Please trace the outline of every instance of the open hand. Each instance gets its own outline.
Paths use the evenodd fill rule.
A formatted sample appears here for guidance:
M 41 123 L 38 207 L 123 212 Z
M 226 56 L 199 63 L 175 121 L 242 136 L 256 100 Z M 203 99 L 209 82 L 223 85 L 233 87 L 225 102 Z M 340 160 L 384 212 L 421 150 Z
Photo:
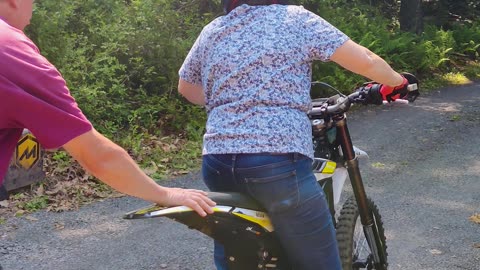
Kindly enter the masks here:
M 217 204 L 207 197 L 207 192 L 199 190 L 190 189 L 174 188 L 167 188 L 167 195 L 163 201 L 159 204 L 169 206 L 175 206 L 182 205 L 191 208 L 195 211 L 201 216 L 204 217 L 208 214 L 213 214 L 213 208 L 211 208 Z

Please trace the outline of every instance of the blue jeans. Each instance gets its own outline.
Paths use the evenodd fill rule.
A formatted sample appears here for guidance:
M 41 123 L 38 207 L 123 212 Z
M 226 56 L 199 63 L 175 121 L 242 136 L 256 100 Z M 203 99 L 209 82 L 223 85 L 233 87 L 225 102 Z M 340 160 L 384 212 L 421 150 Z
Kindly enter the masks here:
M 275 154 L 219 154 L 203 156 L 202 172 L 205 183 L 211 191 L 226 192 L 241 192 L 249 195 L 256 199 L 267 211 L 275 229 L 275 232 L 288 256 L 293 269 L 298 270 L 334 270 L 341 269 L 340 261 L 333 223 L 323 191 L 317 182 L 311 168 L 312 159 L 296 153 L 284 154 Z M 223 247 L 220 243 L 215 242 L 214 255 L 215 264 L 218 270 L 224 270 L 228 269 Z

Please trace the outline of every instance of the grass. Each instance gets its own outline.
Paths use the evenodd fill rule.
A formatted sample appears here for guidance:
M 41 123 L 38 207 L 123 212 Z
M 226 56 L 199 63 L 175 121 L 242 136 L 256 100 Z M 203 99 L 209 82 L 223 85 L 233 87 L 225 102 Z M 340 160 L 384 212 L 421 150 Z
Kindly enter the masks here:
M 451 73 L 444 74 L 442 77 L 442 79 L 446 81 L 449 85 L 460 85 L 469 84 L 473 82 L 463 74 L 459 72 L 449 72 Z
M 385 164 L 379 162 L 375 162 L 371 164 L 372 167 L 377 168 L 385 168 Z
M 464 75 L 473 80 L 480 80 L 480 61 L 475 61 L 477 62 L 472 62 L 467 65 L 464 69 Z
M 450 121 L 458 121 L 462 118 L 461 117 L 460 115 L 453 115 L 452 117 L 451 115 Z
M 465 66 L 452 71 L 442 73 L 438 72 L 434 74 L 420 78 L 420 92 L 427 93 L 436 89 L 448 86 L 452 86 L 469 84 L 474 82 L 480 80 L 480 61 L 471 61 L 466 63 L 465 62 Z

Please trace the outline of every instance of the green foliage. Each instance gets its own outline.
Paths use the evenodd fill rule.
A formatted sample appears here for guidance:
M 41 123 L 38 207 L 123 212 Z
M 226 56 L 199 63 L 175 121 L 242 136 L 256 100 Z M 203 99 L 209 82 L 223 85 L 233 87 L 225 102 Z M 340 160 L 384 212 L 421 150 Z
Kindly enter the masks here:
M 450 60 L 449 55 L 453 50 L 456 44 L 451 31 L 438 30 L 432 27 L 426 29 L 425 35 L 425 39 L 420 45 L 417 49 L 418 55 L 424 54 L 419 63 L 420 70 L 430 69 L 430 71 L 436 70 L 446 65 Z
M 449 21 L 463 21 L 471 19 L 473 20 L 477 19 L 480 14 L 480 0 L 430 0 L 428 1 L 424 1 L 423 8 L 426 14 L 438 17 L 440 17 L 436 19 L 445 23 Z
M 320 15 L 345 33 L 354 41 L 368 48 L 386 60 L 395 69 L 401 71 L 407 71 L 415 74 L 422 78 L 430 78 L 446 83 L 450 82 L 442 78 L 436 78 L 438 73 L 448 73 L 456 70 L 460 66 L 467 65 L 469 60 L 479 60 L 480 46 L 480 21 L 475 21 L 468 23 L 463 22 L 455 24 L 448 30 L 431 25 L 426 25 L 424 34 L 419 36 L 414 34 L 401 32 L 395 19 L 383 17 L 381 10 L 375 7 L 375 1 L 368 1 L 358 0 L 356 5 L 352 6 L 351 1 L 323 1 L 324 5 L 318 5 L 317 1 L 311 1 L 305 1 L 305 6 Z M 333 64 L 315 64 L 314 69 L 314 79 L 325 81 L 344 90 L 352 89 L 355 84 L 361 83 L 365 79 L 354 75 Z M 475 69 L 468 69 L 471 78 L 475 78 Z M 390 5 L 395 3 L 390 3 L 384 3 Z M 466 60 L 464 56 L 469 56 Z
M 165 168 L 156 168 L 154 174 L 160 177 L 168 170 L 180 170 L 190 168 L 201 153 L 200 143 L 205 127 L 206 114 L 203 109 L 186 103 L 177 93 L 178 70 L 191 46 L 204 25 L 220 13 L 220 0 L 131 0 L 127 1 L 107 0 L 75 0 L 67 1 L 44 0 L 37 1 L 31 25 L 26 32 L 39 46 L 42 52 L 63 74 L 73 95 L 84 112 L 98 130 L 118 142 L 147 167 L 160 167 L 158 161 L 176 163 Z M 382 57 L 397 70 L 412 72 L 428 82 L 423 85 L 436 85 L 449 82 L 441 74 L 455 74 L 464 70 L 458 68 L 479 60 L 480 46 L 480 22 L 473 17 L 450 24 L 448 29 L 435 26 L 426 26 L 424 34 L 419 36 L 399 31 L 398 20 L 398 1 L 388 0 L 301 0 L 301 4 L 323 17 L 344 32 L 354 40 Z M 332 63 L 315 63 L 313 69 L 314 79 L 324 81 L 346 93 L 366 79 L 345 70 Z M 443 3 L 453 10 L 468 11 L 479 1 L 459 1 L 455 6 L 453 1 L 429 1 Z M 465 74 L 473 78 L 480 78 L 478 64 L 465 70 Z M 69 159 L 62 151 L 52 157 L 59 163 L 68 163 Z M 148 146 L 151 141 L 157 142 L 160 146 Z M 176 149 L 165 147 L 166 144 L 176 145 Z
M 480 80 L 480 63 L 478 62 L 477 62 L 467 66 L 464 70 L 464 73 L 467 78 L 471 78 L 475 80 Z
M 453 37 L 456 42 L 457 46 L 456 48 L 458 51 L 466 54 L 473 59 L 480 59 L 480 21 L 477 21 L 469 24 L 455 25 L 452 28 L 452 33 Z
M 54 160 L 58 162 L 69 162 L 70 160 L 70 156 L 64 151 L 57 151 L 53 153 L 52 158 Z
M 20 204 L 18 207 L 27 211 L 31 212 L 46 208 L 48 205 L 48 196 L 42 195 L 44 196 L 37 196 L 28 201 L 25 202 Z
M 150 131 L 162 132 L 163 129 L 179 131 L 186 126 L 181 126 L 186 121 L 179 121 L 174 123 L 164 122 L 164 126 L 158 126 L 158 119 L 170 115 L 177 119 L 184 115 L 173 110 L 170 103 L 177 104 L 177 108 L 181 107 L 176 90 L 177 72 L 193 41 L 207 19 L 212 18 L 194 11 L 194 4 L 189 6 L 173 0 L 156 1 L 150 0 L 135 1 L 89 0 L 56 1 L 44 0 L 37 4 L 31 26 L 28 31 L 33 40 L 37 43 L 46 57 L 59 68 L 69 85 L 70 89 L 83 111 L 100 131 L 111 137 L 121 132 L 130 129 L 136 130 L 140 126 Z

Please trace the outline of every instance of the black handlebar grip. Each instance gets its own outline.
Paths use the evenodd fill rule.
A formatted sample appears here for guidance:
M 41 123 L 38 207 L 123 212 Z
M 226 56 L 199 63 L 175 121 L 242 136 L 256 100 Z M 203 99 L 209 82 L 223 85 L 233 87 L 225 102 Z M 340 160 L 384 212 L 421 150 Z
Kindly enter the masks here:
M 401 73 L 399 73 L 403 76 L 408 80 L 409 84 L 416 84 L 418 85 L 419 83 L 418 79 L 412 74 L 411 73 L 403 72 Z
M 359 102 L 366 105 L 370 104 L 379 105 L 383 104 L 383 98 L 380 92 L 381 86 L 383 85 L 376 83 L 372 83 L 366 84 L 356 90 L 356 92 L 360 93 L 359 97 L 355 98 L 356 102 Z
M 420 95 L 419 88 L 419 81 L 413 74 L 405 72 L 404 72 L 400 74 L 405 77 L 411 86 L 412 85 L 416 85 L 416 88 L 415 88 L 411 90 L 409 88 L 409 91 L 405 97 L 402 98 L 405 99 L 409 101 L 410 102 L 414 102 L 419 95 Z

